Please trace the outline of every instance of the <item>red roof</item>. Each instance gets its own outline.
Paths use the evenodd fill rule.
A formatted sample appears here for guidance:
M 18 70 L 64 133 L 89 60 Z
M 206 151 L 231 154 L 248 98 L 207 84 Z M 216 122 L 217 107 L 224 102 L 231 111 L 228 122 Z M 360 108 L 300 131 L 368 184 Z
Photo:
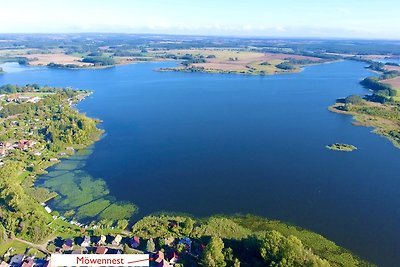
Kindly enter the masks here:
M 32 267 L 34 262 L 32 261 L 34 260 L 26 260 L 22 263 L 21 267 Z
M 102 246 L 98 246 L 100 247 L 97 247 L 96 252 L 96 254 L 104 254 L 108 251 L 107 247 Z

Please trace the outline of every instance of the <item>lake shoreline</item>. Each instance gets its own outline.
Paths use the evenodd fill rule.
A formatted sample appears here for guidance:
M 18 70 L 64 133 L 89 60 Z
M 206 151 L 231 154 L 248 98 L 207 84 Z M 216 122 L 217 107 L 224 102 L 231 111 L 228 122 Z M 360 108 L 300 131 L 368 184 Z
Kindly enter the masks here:
M 351 116 L 355 121 L 351 123 L 356 126 L 371 127 L 373 128 L 372 132 L 384 138 L 389 140 L 396 148 L 400 149 L 400 143 L 395 139 L 384 131 L 384 127 L 391 124 L 391 121 L 384 119 L 352 111 L 347 111 L 343 109 L 344 105 L 343 103 L 336 103 L 328 107 L 328 110 L 334 113 Z
M 86 81 L 82 83 L 74 83 L 73 85 L 77 87 L 78 89 L 79 87 L 86 88 L 94 88 L 96 89 L 96 93 L 93 97 L 97 99 L 96 101 L 91 100 L 87 102 L 86 101 L 81 104 L 83 105 L 78 106 L 79 110 L 82 112 L 89 112 L 89 114 L 93 114 L 98 117 L 104 118 L 102 113 L 94 106 L 95 102 L 97 103 L 99 98 L 100 100 L 104 99 L 104 102 L 100 101 L 100 105 L 104 106 L 105 111 L 109 109 L 108 103 L 112 106 L 114 102 L 109 102 L 114 100 L 112 99 L 114 98 L 108 98 L 108 96 L 111 92 L 108 87 L 102 88 L 101 85 L 98 89 L 96 86 L 96 83 L 89 83 L 91 84 L 85 82 L 90 80 L 97 81 L 94 74 L 98 72 L 86 71 L 82 70 L 82 74 Z M 160 65 L 150 63 L 152 64 L 150 64 L 146 66 L 128 66 L 119 68 L 115 68 L 118 69 L 120 73 L 121 71 L 121 75 L 126 75 L 129 73 L 133 73 L 132 70 L 138 71 L 139 74 L 138 77 L 143 77 L 144 70 L 149 73 L 151 79 L 151 77 L 159 78 L 159 82 L 164 82 L 164 78 L 167 85 L 171 78 L 173 78 L 177 80 L 176 76 L 177 77 L 179 78 L 188 76 L 188 79 L 192 81 L 192 82 L 197 80 L 195 79 L 203 79 L 202 76 L 206 77 L 206 75 L 195 75 L 191 76 L 187 75 L 163 74 L 163 75 L 152 74 L 149 72 L 153 72 L 154 66 L 160 66 Z M 246 81 L 246 84 L 250 82 L 249 86 L 256 86 L 262 82 L 262 87 L 260 86 L 259 92 L 262 92 L 263 96 L 258 102 L 268 100 L 270 95 L 269 92 L 272 91 L 276 91 L 276 93 L 284 93 L 286 87 L 282 89 L 276 86 L 273 86 L 269 87 L 270 82 L 275 81 L 272 85 L 277 85 L 282 84 L 283 87 L 283 85 L 287 85 L 286 80 L 291 81 L 296 78 L 298 74 L 294 75 L 292 80 L 292 77 L 288 78 L 283 78 L 285 81 L 285 83 L 281 82 L 278 81 L 282 80 L 278 78 L 277 80 L 266 77 L 262 79 L 257 79 L 240 78 Z M 265 216 L 267 218 L 277 218 L 283 221 L 288 221 L 302 226 L 307 229 L 312 229 L 316 231 L 316 232 L 323 233 L 324 236 L 326 236 L 332 240 L 334 240 L 340 244 L 345 247 L 353 248 L 355 247 L 350 246 L 345 242 L 341 241 L 343 240 L 339 237 L 338 239 L 336 234 L 329 231 L 322 230 L 317 227 L 315 227 L 312 225 L 305 223 L 302 222 L 298 220 L 289 218 L 285 218 L 278 214 L 277 216 L 272 207 L 272 211 L 270 215 L 262 213 L 263 212 L 257 213 L 255 213 L 261 216 Z M 339 69 L 346 68 L 346 66 L 349 66 L 349 70 L 351 67 L 352 69 L 360 67 L 361 65 L 348 62 L 343 65 L 339 65 L 336 67 L 322 67 L 316 66 L 315 69 L 310 67 L 310 69 L 306 71 L 303 72 L 303 74 L 299 74 L 299 77 L 305 76 L 304 83 L 305 81 L 306 87 L 308 83 L 309 85 L 310 80 L 314 80 L 315 74 L 314 76 L 314 71 L 316 71 L 316 74 L 321 73 L 321 77 L 317 75 L 317 79 L 319 79 L 324 78 L 325 80 L 326 75 L 325 73 L 331 69 L 335 72 Z M 226 78 L 221 75 L 221 78 L 218 78 L 218 75 L 213 75 L 215 76 L 210 76 L 206 79 L 210 79 L 210 83 L 199 84 L 200 87 L 201 84 L 201 88 L 207 88 L 212 89 L 211 93 L 215 96 L 215 92 L 226 92 L 219 89 L 222 88 L 218 82 L 214 87 L 215 81 L 217 80 L 232 82 L 232 84 L 236 84 L 236 83 L 239 79 L 236 77 Z M 40 73 L 46 73 L 46 74 L 47 75 L 43 77 L 48 77 L 47 73 L 49 73 L 53 74 L 54 83 L 64 85 L 64 84 L 69 85 L 70 85 L 69 79 L 70 80 L 72 79 L 70 78 L 64 82 L 60 79 L 61 80 L 57 80 L 57 77 L 59 73 L 63 78 L 64 76 L 62 75 L 66 75 L 74 77 L 75 76 L 74 72 L 64 71 L 53 71 L 43 68 L 41 68 L 43 69 L 37 72 Z M 135 91 L 128 91 L 130 99 L 135 103 L 132 103 L 128 106 L 134 106 L 136 102 L 140 103 L 144 100 L 139 95 L 145 92 L 149 92 L 150 91 L 137 90 Z M 162 202 L 158 202 L 157 197 L 155 199 L 152 194 L 152 198 L 153 204 L 149 204 L 154 207 L 152 208 L 154 209 L 165 210 L 182 210 L 180 206 L 174 206 L 172 205 L 170 209 L 166 209 L 163 205 L 158 205 Z M 203 92 L 203 90 L 200 91 L 198 86 L 197 88 L 196 86 L 196 90 L 188 91 L 186 90 L 191 88 L 185 88 L 185 91 L 179 91 L 179 95 L 186 94 L 186 92 L 190 93 L 190 94 Z M 138 204 L 140 208 L 144 208 L 144 212 L 140 212 L 142 215 L 147 214 L 152 214 L 146 212 L 150 209 L 142 203 L 143 201 L 141 203 L 135 202 L 134 203 Z M 121 86 L 115 89 L 118 94 L 119 95 L 123 94 L 121 95 L 125 96 L 123 89 L 124 88 L 128 86 L 126 84 L 122 85 L 121 83 Z M 111 183 L 110 184 L 111 187 L 113 183 L 113 182 L 111 178 L 113 178 L 113 176 L 109 176 L 106 172 L 103 177 L 106 178 L 107 184 Z M 109 128 L 112 127 L 112 123 L 110 126 L 110 118 L 106 117 L 107 120 L 104 120 L 104 125 L 108 125 L 107 126 L 106 128 L 108 133 Z M 343 139 L 339 139 L 335 138 L 336 139 L 332 140 L 325 141 L 321 144 L 319 144 L 318 148 L 321 149 L 322 145 L 328 144 L 331 142 L 336 141 L 336 140 L 340 141 Z M 136 147 L 132 147 L 131 146 L 133 145 L 129 142 L 125 143 L 125 141 L 123 146 L 121 144 L 121 147 L 131 147 L 133 149 L 137 152 Z M 188 209 L 187 212 L 191 214 L 195 214 L 196 217 L 202 217 L 203 215 L 199 215 L 199 213 L 196 209 L 193 213 L 192 211 Z M 106 146 L 102 145 L 97 146 L 97 143 L 95 148 L 100 150 L 100 153 L 104 153 L 103 148 Z M 334 91 L 331 95 L 334 95 L 328 99 L 334 99 L 336 98 L 334 97 L 338 95 L 337 91 L 336 93 L 333 88 L 332 90 Z M 325 110 L 327 105 L 323 105 L 323 107 L 318 106 L 318 110 Z M 255 90 L 246 91 L 247 96 L 249 91 L 251 95 L 255 94 Z M 95 173 L 90 173 L 95 177 L 100 177 L 99 173 L 93 172 Z M 239 206 L 238 212 L 245 214 L 246 211 L 244 211 Z M 359 152 L 353 154 L 357 156 L 363 153 L 363 152 L 361 149 Z M 164 91 L 154 91 L 161 95 L 158 96 L 160 97 L 164 97 L 161 93 Z M 134 193 L 135 196 L 138 200 L 140 196 L 141 198 L 141 194 L 138 194 Z M 336 153 L 325 152 L 332 155 L 335 157 L 338 154 Z M 129 115 L 126 113 L 126 109 L 122 109 L 124 113 L 120 113 L 123 115 Z M 296 82 L 297 83 L 293 86 L 293 90 L 294 90 L 298 87 L 298 83 Z M 119 132 L 117 130 L 117 132 L 113 131 L 109 136 L 114 135 Z M 111 140 L 107 138 L 107 142 L 112 142 L 109 144 L 115 144 Z M 160 87 L 160 86 L 157 82 L 153 88 Z M 42 81 L 38 80 L 39 82 L 46 84 L 47 82 L 46 80 Z M 37 74 L 33 75 L 32 73 L 32 80 L 34 79 L 33 78 L 38 76 L 40 78 Z M 137 186 L 140 187 L 142 186 L 141 183 L 136 182 Z M 239 92 L 237 90 L 233 90 L 233 97 L 235 94 L 235 92 Z M 119 99 L 118 99 L 118 103 L 125 104 Z M 143 83 L 138 83 L 138 88 L 140 88 L 139 84 L 140 85 L 143 86 Z M 349 139 L 349 143 L 353 143 L 354 141 L 355 140 L 350 140 Z M 291 94 L 297 91 L 293 91 L 289 94 L 292 96 L 294 94 Z M 152 94 L 148 95 L 152 98 L 155 96 Z M 233 214 L 229 211 L 227 211 L 226 214 Z M 287 91 L 291 90 L 290 83 L 289 84 L 289 88 Z M 132 80 L 133 80 L 137 79 L 133 75 Z M 174 82 L 174 86 L 170 88 L 175 88 L 176 83 Z M 284 117 L 280 119 L 287 119 L 286 115 Z M 98 159 L 97 155 L 94 159 L 94 161 Z M 117 191 L 115 191 L 111 194 L 115 195 Z M 137 110 L 133 109 L 135 110 L 131 112 L 133 112 L 137 113 Z M 119 138 L 126 138 L 128 137 L 122 136 Z M 90 165 L 88 170 L 89 170 L 93 167 L 91 166 Z M 169 90 L 164 90 L 165 94 Z M 315 95 L 319 95 L 318 90 Z M 135 97 L 132 97 L 132 93 L 134 93 Z M 139 135 L 139 142 L 144 139 L 142 139 L 141 140 Z M 209 214 L 214 214 L 214 210 Z M 114 69 L 110 72 L 115 73 Z M 242 88 L 239 84 L 238 89 Z M 300 139 L 299 144 L 301 147 L 301 141 Z M 346 77 L 350 77 L 349 76 L 345 76 L 346 79 L 346 80 L 350 80 L 346 78 Z M 343 158 L 343 155 L 338 155 L 342 158 Z M 193 207 L 196 208 L 196 204 L 194 204 Z M 339 96 L 340 95 L 342 94 L 339 90 Z M 272 179 L 269 183 L 273 182 L 273 179 L 271 178 Z M 143 153 L 143 152 L 139 150 L 139 153 Z M 252 111 L 252 108 L 250 108 L 249 111 Z M 138 180 L 142 179 L 139 176 Z M 143 106 L 138 106 L 142 108 L 143 110 Z M 348 141 L 347 139 L 344 139 L 344 141 Z M 168 67 L 168 64 L 164 65 Z M 359 79 L 357 76 L 355 79 Z M 105 92 L 101 92 L 102 89 Z M 293 102 L 293 103 L 297 102 L 297 100 Z M 219 120 L 223 118 L 218 118 L 218 120 Z M 358 145 L 359 147 L 359 143 L 355 143 Z M 348 155 L 344 155 L 345 158 Z M 236 179 L 234 176 L 232 179 Z M 121 181 L 122 184 L 125 181 Z M 181 191 L 183 190 L 177 189 L 175 189 Z M 359 252 L 356 249 L 356 253 Z M 253 83 L 252 82 L 252 81 L 257 81 Z M 209 86 L 214 86 L 212 87 L 207 87 Z M 268 154 L 263 154 L 264 156 Z M 220 209 L 222 211 L 226 211 L 221 209 Z M 358 72 L 361 73 L 365 73 L 363 72 Z M 140 124 L 137 125 L 140 127 Z M 134 64 L 132 65 L 136 65 L 138 64 Z M 122 76 L 120 77 L 124 77 L 126 76 Z M 21 82 L 25 83 L 25 81 Z M 314 91 L 315 93 L 315 89 L 313 89 Z M 88 105 L 85 103 L 89 103 Z M 123 139 L 121 140 L 125 140 L 127 139 Z M 124 162 L 123 160 L 122 158 L 122 162 Z M 237 180 L 233 180 L 231 181 L 235 181 Z M 158 193 L 154 193 L 155 195 Z M 257 209 L 261 211 L 263 210 Z M 32 71 L 29 72 L 33 73 Z M 265 124 L 265 120 L 264 123 L 262 124 Z M 17 75 L 14 76 L 17 77 Z M 85 76 L 88 75 L 88 77 Z M 276 90 L 273 89 L 276 88 Z M 246 98 L 243 99 L 246 100 Z M 311 150 L 313 150 L 312 147 Z M 124 153 L 124 151 L 121 152 Z M 268 151 L 265 152 L 268 153 Z M 162 186 L 165 187 L 165 185 Z M 104 71 L 99 71 L 102 72 Z M 366 74 L 361 74 L 364 75 Z M 229 88 L 228 86 L 227 89 Z M 172 93 L 174 92 L 173 90 Z M 170 91 L 169 94 L 171 93 Z M 124 164 L 126 163 L 121 163 Z M 115 184 L 114 187 L 115 189 Z

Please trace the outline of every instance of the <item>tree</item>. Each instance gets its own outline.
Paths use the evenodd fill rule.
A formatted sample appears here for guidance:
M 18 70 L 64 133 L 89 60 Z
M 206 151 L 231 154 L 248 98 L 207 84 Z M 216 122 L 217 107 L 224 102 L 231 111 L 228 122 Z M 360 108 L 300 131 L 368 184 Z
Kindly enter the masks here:
M 225 258 L 223 253 L 224 245 L 224 244 L 221 238 L 213 236 L 210 240 L 205 249 L 202 256 L 201 262 L 204 266 L 215 267 L 222 267 L 226 266 Z
M 149 252 L 154 252 L 155 250 L 155 244 L 152 238 L 150 238 L 147 242 L 146 246 L 146 250 Z
M 351 95 L 345 98 L 345 103 L 348 104 L 355 104 L 353 105 L 361 104 L 363 100 L 362 99 L 360 96 L 356 95 Z
M 129 221 L 125 219 L 120 219 L 122 220 L 118 220 L 117 223 L 117 227 L 118 229 L 125 230 L 127 227 L 129 223 Z
M 295 68 L 291 63 L 287 62 L 283 62 L 275 66 L 278 68 L 284 70 L 291 70 Z
M 314 254 L 310 249 L 306 249 L 298 238 L 294 236 L 285 237 L 278 231 L 273 230 L 266 233 L 264 237 L 261 241 L 260 251 L 261 255 L 265 262 L 269 266 L 310 266 L 327 267 L 331 265 L 327 261 L 320 258 Z

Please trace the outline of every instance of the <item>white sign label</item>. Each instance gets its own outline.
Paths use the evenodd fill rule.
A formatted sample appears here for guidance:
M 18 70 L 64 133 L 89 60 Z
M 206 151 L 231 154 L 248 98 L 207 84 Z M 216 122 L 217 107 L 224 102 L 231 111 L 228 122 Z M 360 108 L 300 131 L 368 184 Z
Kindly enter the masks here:
M 59 266 L 120 266 L 149 266 L 149 254 L 108 254 L 104 255 L 94 254 L 51 254 L 51 260 L 50 264 L 52 267 Z

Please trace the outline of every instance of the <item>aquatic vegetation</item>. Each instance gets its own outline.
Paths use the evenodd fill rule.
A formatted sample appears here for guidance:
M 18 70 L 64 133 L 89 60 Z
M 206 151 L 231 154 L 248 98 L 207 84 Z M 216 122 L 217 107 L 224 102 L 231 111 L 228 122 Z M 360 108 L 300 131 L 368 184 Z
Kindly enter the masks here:
M 83 169 L 87 158 L 91 154 L 92 150 L 88 149 L 77 152 L 77 154 L 67 159 L 65 159 L 51 169 L 48 174 L 39 178 L 37 185 L 48 189 L 59 194 L 49 205 L 70 219 L 74 219 L 85 222 L 97 219 L 105 219 L 113 221 L 124 219 L 128 219 L 136 212 L 137 208 L 133 204 L 120 202 L 116 203 L 110 195 L 106 183 L 103 179 L 93 177 Z

